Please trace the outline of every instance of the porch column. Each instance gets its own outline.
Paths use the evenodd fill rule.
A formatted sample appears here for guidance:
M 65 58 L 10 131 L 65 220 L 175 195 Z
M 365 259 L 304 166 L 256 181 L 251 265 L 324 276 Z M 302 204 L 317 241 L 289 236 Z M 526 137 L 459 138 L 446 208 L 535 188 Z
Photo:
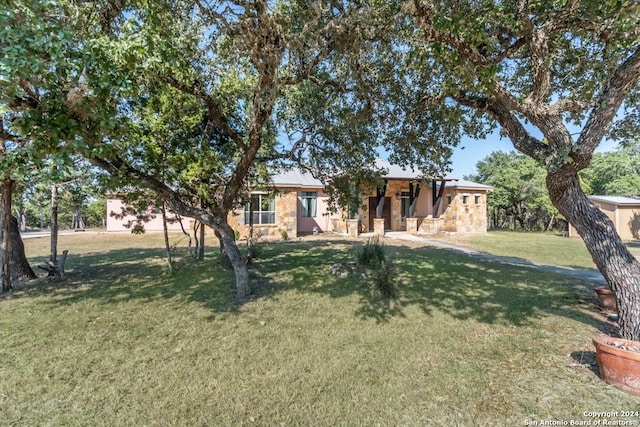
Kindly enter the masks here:
M 358 225 L 359 221 L 358 219 L 347 219 L 346 221 L 347 233 L 349 237 L 358 237 L 359 233 L 359 229 Z
M 444 193 L 445 187 L 445 179 L 440 180 L 440 188 L 436 192 L 437 187 L 436 186 L 437 180 L 434 179 L 432 182 L 432 191 L 433 213 L 433 218 L 439 218 L 439 210 L 442 198 Z
M 384 218 L 374 218 L 374 234 L 379 236 L 383 236 L 385 232 L 385 222 Z
M 421 181 L 414 182 L 412 179 L 409 183 L 409 207 L 408 218 L 414 218 L 417 205 L 417 201 L 420 193 L 421 185 Z
M 414 217 L 407 217 L 406 219 L 406 223 L 407 231 L 409 234 L 416 235 L 418 231 L 418 218 Z
M 376 190 L 376 218 L 382 218 L 383 209 L 385 197 L 386 190 L 388 181 L 384 179 L 384 183 L 382 187 L 383 188 L 377 187 Z

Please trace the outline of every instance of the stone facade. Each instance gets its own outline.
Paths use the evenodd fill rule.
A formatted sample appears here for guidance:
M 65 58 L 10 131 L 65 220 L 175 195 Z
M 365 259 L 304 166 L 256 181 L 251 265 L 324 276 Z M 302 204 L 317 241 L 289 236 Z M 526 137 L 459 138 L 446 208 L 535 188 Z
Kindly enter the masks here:
M 433 189 L 429 186 L 422 186 L 416 209 L 416 218 L 404 218 L 402 212 L 403 193 L 408 193 L 408 181 L 396 180 L 390 180 L 387 185 L 385 195 L 390 201 L 390 222 L 392 231 L 406 231 L 412 234 L 421 234 L 434 235 L 442 233 L 486 233 L 488 224 L 487 219 L 487 189 L 446 188 L 439 206 L 438 211 L 434 216 L 434 208 L 432 200 L 432 193 Z M 360 217 L 367 231 L 379 233 L 381 231 L 371 229 L 369 220 L 370 212 L 366 209 L 360 209 Z M 362 197 L 363 205 L 368 206 L 368 199 L 375 196 L 373 192 Z
M 275 224 L 254 224 L 254 234 L 264 237 L 281 238 L 285 235 L 289 238 L 293 238 L 297 237 L 297 229 L 298 195 L 297 191 L 279 191 L 275 196 Z M 228 222 L 233 229 L 237 231 L 239 238 L 246 238 L 249 233 L 249 225 L 245 223 L 244 207 L 240 207 L 228 216 Z
M 487 207 L 486 192 L 477 192 L 462 190 L 450 190 L 445 191 L 442 202 L 441 214 L 435 218 L 431 215 L 422 219 L 418 227 L 418 233 L 427 234 L 452 233 L 486 233 L 488 224 L 486 215 Z
M 353 235 L 366 232 L 375 232 L 383 235 L 385 229 L 395 231 L 406 231 L 412 234 L 422 234 L 433 235 L 443 233 L 483 233 L 487 232 L 486 197 L 490 187 L 468 182 L 450 179 L 446 180 L 444 194 L 438 206 L 438 212 L 434 212 L 433 199 L 434 185 L 429 181 L 423 183 L 416 205 L 414 218 L 406 218 L 403 214 L 403 204 L 408 209 L 408 196 L 410 179 L 388 178 L 386 187 L 383 219 L 375 219 L 376 189 L 364 189 L 361 197 L 363 208 L 359 210 L 358 217 L 347 226 L 346 212 L 334 213 L 328 207 L 329 196 L 325 192 L 323 187 L 309 184 L 305 186 L 289 184 L 280 186 L 274 196 L 264 192 L 258 192 L 264 197 L 274 197 L 268 209 L 274 209 L 258 217 L 269 223 L 261 224 L 254 224 L 254 233 L 259 236 L 278 239 L 287 238 L 295 238 L 303 234 L 315 234 L 328 231 Z M 247 238 L 250 227 L 245 222 L 245 206 L 239 206 L 235 211 L 229 214 L 228 223 L 240 238 Z M 124 228 L 119 223 L 126 221 L 108 217 L 107 230 L 114 231 Z M 118 211 L 121 201 L 114 199 L 109 199 L 108 210 Z M 436 192 L 443 181 L 437 181 Z M 207 230 L 208 234 L 213 235 L 212 230 Z

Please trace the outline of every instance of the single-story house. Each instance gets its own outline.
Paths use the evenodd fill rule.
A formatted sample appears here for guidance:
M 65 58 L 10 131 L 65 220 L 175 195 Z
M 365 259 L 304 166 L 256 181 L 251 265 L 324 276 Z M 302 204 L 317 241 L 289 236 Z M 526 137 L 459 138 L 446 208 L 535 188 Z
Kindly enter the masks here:
M 631 198 L 629 197 L 592 195 L 588 197 L 594 205 L 600 209 L 613 223 L 617 232 L 620 236 L 622 240 L 635 240 L 640 239 L 640 199 Z M 569 225 L 569 236 L 575 237 L 579 236 L 574 227 Z
M 349 218 L 346 212 L 331 213 L 328 207 L 329 196 L 325 191 L 325 185 L 310 174 L 294 169 L 272 176 L 272 186 L 275 191 L 252 191 L 253 211 L 249 211 L 249 204 L 240 207 L 228 216 L 229 224 L 242 236 L 247 236 L 249 228 L 249 216 L 252 215 L 254 231 L 268 237 L 281 237 L 285 231 L 289 238 L 301 235 L 331 231 L 353 235 L 363 232 L 405 231 L 415 234 L 436 234 L 448 232 L 465 233 L 485 233 L 487 229 L 487 194 L 493 188 L 481 184 L 449 177 L 443 178 L 423 179 L 418 172 L 393 165 L 379 159 L 378 166 L 388 171 L 383 178 L 383 185 L 377 188 L 363 189 L 361 195 L 363 208 L 353 218 Z M 124 224 L 131 219 L 117 219 L 109 212 L 122 212 L 122 202 L 115 197 L 107 200 L 107 231 L 125 230 Z M 162 230 L 160 214 L 144 225 L 146 230 Z M 180 229 L 180 224 L 170 224 L 170 229 Z

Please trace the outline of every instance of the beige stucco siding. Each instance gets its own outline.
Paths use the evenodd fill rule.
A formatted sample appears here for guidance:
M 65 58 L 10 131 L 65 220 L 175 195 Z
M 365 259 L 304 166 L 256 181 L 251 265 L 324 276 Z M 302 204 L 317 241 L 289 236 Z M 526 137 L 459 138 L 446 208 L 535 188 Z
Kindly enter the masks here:
M 303 234 L 313 233 L 315 227 L 320 232 L 331 231 L 332 227 L 332 218 L 339 218 L 342 216 L 338 214 L 331 214 L 329 211 L 328 200 L 329 202 L 329 195 L 322 191 L 322 189 L 310 189 L 304 188 L 297 191 L 298 196 L 297 219 L 298 233 Z M 312 217 L 306 217 L 302 215 L 304 210 L 302 204 L 304 192 L 315 192 L 317 196 L 316 201 L 316 214 Z
M 621 239 L 627 241 L 640 239 L 640 200 L 637 204 L 633 202 L 629 203 L 618 204 L 604 200 L 599 196 L 593 196 L 592 202 L 597 207 L 610 219 Z M 579 237 L 578 233 L 572 225 L 569 225 L 569 236 L 574 237 Z
M 621 207 L 618 212 L 619 224 L 618 226 L 621 237 L 625 240 L 636 240 L 640 239 L 640 207 L 633 208 L 631 207 Z
M 131 225 L 134 225 L 136 221 L 136 216 L 132 215 L 126 215 L 121 218 L 116 218 L 117 215 L 122 215 L 124 204 L 120 198 L 107 198 L 107 222 L 106 220 L 107 231 L 131 231 Z M 147 213 L 149 221 L 143 223 L 144 231 L 163 231 L 162 214 L 150 208 Z M 172 231 L 177 231 L 181 230 L 180 222 L 175 221 L 175 215 L 168 213 L 168 221 L 167 228 Z M 183 220 L 184 226 L 188 228 L 189 220 Z

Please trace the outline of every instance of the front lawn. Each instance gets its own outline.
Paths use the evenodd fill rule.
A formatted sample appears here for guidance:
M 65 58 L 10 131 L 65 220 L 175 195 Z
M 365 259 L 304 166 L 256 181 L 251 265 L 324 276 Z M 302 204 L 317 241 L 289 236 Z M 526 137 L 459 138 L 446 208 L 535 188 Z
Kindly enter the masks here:
M 466 235 L 461 234 L 449 238 L 452 242 L 470 247 L 479 251 L 501 256 L 515 257 L 538 263 L 552 264 L 577 268 L 596 268 L 589 253 L 586 248 L 584 242 L 578 237 L 568 238 L 558 234 L 534 232 L 519 232 L 496 230 L 486 234 Z M 640 259 L 640 244 L 636 242 L 626 242 L 627 247 L 636 258 Z
M 595 373 L 591 336 L 612 330 L 590 296 L 595 285 L 507 265 L 496 265 L 449 251 L 405 246 L 402 242 L 386 241 L 387 248 L 399 265 L 400 301 L 383 303 L 372 298 L 368 285 L 360 279 L 330 275 L 330 265 L 354 260 L 354 246 L 364 242 L 332 237 L 265 244 L 251 270 L 257 297 L 239 307 L 233 304 L 232 273 L 220 269 L 213 259 L 217 248 L 211 248 L 206 263 L 195 263 L 184 256 L 184 239 L 175 234 L 177 265 L 173 276 L 166 274 L 160 236 L 102 235 L 60 236 L 60 249 L 70 249 L 67 283 L 29 282 L 0 301 L 0 425 L 110 426 L 231 425 L 524 425 L 527 420 L 591 420 L 584 412 L 640 410 L 640 401 L 604 384 Z M 43 257 L 49 247 L 46 239 L 25 239 L 29 256 Z

